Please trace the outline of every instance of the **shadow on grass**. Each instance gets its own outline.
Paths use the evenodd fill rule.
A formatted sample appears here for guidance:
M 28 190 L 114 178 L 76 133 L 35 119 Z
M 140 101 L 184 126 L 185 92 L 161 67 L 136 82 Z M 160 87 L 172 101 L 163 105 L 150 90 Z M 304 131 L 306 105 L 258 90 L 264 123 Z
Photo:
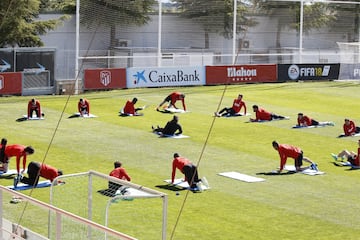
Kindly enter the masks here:
M 115 192 L 113 190 L 107 189 L 103 189 L 96 191 L 102 195 L 109 197 L 113 197 L 115 196 Z
M 14 176 L 18 174 L 7 174 L 5 175 L 0 175 L 0 179 L 14 179 Z
M 360 168 L 356 166 L 352 166 L 351 168 L 345 170 L 348 171 L 359 170 Z
M 261 172 L 255 174 L 257 175 L 275 175 L 273 176 L 288 175 L 294 174 L 297 172 L 295 171 L 289 171 L 287 172 L 283 172 L 279 173 L 275 172 Z
M 180 187 L 170 184 L 167 184 L 163 185 L 156 185 L 155 187 L 162 189 L 173 191 L 182 191 L 187 190 L 187 189 Z
M 27 120 L 27 117 L 23 117 L 16 119 L 16 122 L 22 122 Z
M 79 118 L 81 116 L 78 114 L 74 114 L 68 117 L 69 119 L 74 118 Z

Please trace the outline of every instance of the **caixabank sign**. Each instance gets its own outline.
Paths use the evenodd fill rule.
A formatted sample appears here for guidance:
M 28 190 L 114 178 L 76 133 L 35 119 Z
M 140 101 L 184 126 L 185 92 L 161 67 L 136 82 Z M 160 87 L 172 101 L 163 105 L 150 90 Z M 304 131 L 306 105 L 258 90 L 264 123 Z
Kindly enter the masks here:
M 339 75 L 340 64 L 278 64 L 278 81 L 295 81 L 316 80 L 334 80 L 338 79 Z
M 201 67 L 168 67 L 160 68 L 162 67 L 140 68 L 137 67 L 133 68 L 127 68 L 126 78 L 127 80 L 127 88 L 148 87 L 157 87 L 180 86 L 205 85 L 205 67 L 199 66 Z

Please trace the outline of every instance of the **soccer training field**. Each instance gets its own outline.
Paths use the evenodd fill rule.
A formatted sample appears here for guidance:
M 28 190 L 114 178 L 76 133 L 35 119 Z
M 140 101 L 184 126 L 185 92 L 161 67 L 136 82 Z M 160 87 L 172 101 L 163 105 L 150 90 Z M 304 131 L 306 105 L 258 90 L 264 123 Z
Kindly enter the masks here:
M 16 122 L 26 111 L 27 103 L 31 97 L 0 97 L 0 127 L 1 137 L 6 137 L 9 144 L 33 145 L 36 153 L 28 157 L 28 161 L 42 161 L 63 170 L 64 174 L 78 173 L 93 170 L 107 174 L 112 170 L 114 161 L 119 160 L 132 178 L 132 182 L 167 193 L 169 197 L 167 233 L 168 239 L 262 239 L 266 240 L 293 239 L 359 239 L 360 221 L 359 209 L 360 171 L 334 165 L 330 154 L 346 149 L 357 151 L 359 137 L 337 138 L 342 132 L 343 118 L 350 118 L 360 125 L 360 82 L 328 82 L 310 83 L 253 84 L 241 85 L 170 88 L 132 89 L 85 93 L 78 96 L 38 96 L 46 120 Z M 180 191 L 179 196 L 173 191 L 157 187 L 171 177 L 171 162 L 174 151 L 198 164 L 200 177 L 205 175 L 212 189 L 199 193 Z M 271 146 L 272 140 L 297 146 L 303 150 L 305 155 L 317 163 L 324 175 L 310 176 L 302 174 L 260 175 L 279 168 L 279 155 Z M 115 211 L 119 213 L 119 223 L 111 226 L 115 229 L 140 239 L 160 239 L 158 230 L 148 229 L 147 220 L 152 218 L 153 210 L 136 199 L 125 204 L 133 204 L 131 211 L 121 212 L 122 202 L 118 203 Z M 157 112 L 155 108 L 170 93 L 176 90 L 186 94 L 185 102 L 189 112 L 177 115 L 184 132 L 190 138 L 176 139 L 159 138 L 151 132 L 151 125 L 164 126 L 174 115 Z M 214 112 L 226 106 L 230 107 L 239 93 L 243 94 L 249 117 L 213 118 Z M 290 120 L 255 123 L 248 122 L 254 104 L 280 115 L 289 116 Z M 336 125 L 309 129 L 293 129 L 299 111 L 319 121 L 332 121 Z M 138 106 L 148 105 L 141 117 L 119 117 L 118 113 L 127 100 L 138 97 Z M 89 119 L 67 118 L 77 111 L 77 103 L 80 97 L 90 100 L 90 111 L 99 117 Z M 221 176 L 217 173 L 232 171 L 265 179 L 265 181 L 249 183 Z M 49 188 L 33 190 L 32 196 L 45 202 L 49 202 Z M 12 180 L 0 178 L 0 185 L 12 185 Z M 68 202 L 69 206 L 81 208 L 77 202 Z M 17 204 L 14 214 L 20 213 L 19 208 L 26 205 Z M 15 159 L 10 159 L 10 168 L 15 169 Z M 121 226 L 121 219 L 127 219 L 127 227 Z M 176 178 L 184 177 L 178 170 Z M 288 159 L 288 164 L 294 165 L 293 159 Z M 182 107 L 179 101 L 176 106 Z

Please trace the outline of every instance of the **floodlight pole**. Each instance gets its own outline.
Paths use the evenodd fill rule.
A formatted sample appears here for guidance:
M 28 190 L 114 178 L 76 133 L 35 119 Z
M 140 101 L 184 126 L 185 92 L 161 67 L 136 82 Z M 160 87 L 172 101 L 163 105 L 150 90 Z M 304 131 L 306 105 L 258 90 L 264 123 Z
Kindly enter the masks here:
M 161 40 L 162 34 L 162 1 L 160 0 L 158 0 L 158 5 L 159 3 L 158 9 L 159 7 L 158 18 L 158 47 L 157 66 L 160 67 L 161 67 L 161 50 L 162 44 Z
M 79 82 L 78 84 L 79 78 L 79 40 L 80 22 L 80 0 L 76 0 L 76 38 L 75 61 L 75 85 L 74 94 L 76 95 L 78 94 Z
M 236 59 L 236 37 L 237 33 L 236 31 L 237 27 L 236 22 L 237 24 L 237 0 L 234 0 L 233 3 L 233 34 L 233 44 L 232 48 L 233 64 L 237 64 L 235 63 Z
M 304 15 L 303 17 L 304 5 L 304 0 L 301 0 L 300 3 L 300 23 L 299 40 L 299 62 L 302 63 L 302 57 L 303 41 L 303 21 Z

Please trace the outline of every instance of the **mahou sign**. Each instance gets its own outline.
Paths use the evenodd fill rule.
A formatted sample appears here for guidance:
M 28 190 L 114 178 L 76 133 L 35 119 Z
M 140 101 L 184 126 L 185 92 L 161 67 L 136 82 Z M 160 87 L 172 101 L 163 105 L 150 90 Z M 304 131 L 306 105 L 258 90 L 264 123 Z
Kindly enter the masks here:
M 277 69 L 276 64 L 271 64 L 267 65 L 245 65 L 223 66 L 206 66 L 206 85 L 227 84 L 252 83 L 259 82 L 277 82 Z

